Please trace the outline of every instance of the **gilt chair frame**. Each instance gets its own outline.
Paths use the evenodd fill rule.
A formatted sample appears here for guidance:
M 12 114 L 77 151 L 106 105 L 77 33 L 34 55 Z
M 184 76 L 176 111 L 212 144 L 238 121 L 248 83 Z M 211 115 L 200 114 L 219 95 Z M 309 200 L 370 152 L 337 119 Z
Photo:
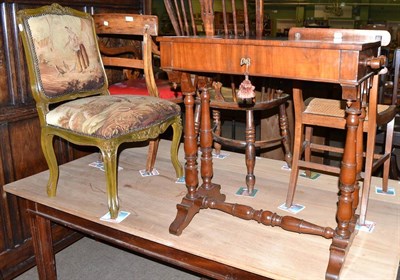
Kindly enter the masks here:
M 106 177 L 107 199 L 111 218 L 116 218 L 119 211 L 117 172 L 117 154 L 119 145 L 126 142 L 139 142 L 158 138 L 168 127 L 172 126 L 173 130 L 173 138 L 171 146 L 171 159 L 178 177 L 183 176 L 183 170 L 180 164 L 177 156 L 182 129 L 181 119 L 180 114 L 174 117 L 166 120 L 159 125 L 122 135 L 106 139 L 88 135 L 84 135 L 68 130 L 49 125 L 46 121 L 46 115 L 49 111 L 49 107 L 53 104 L 90 96 L 100 95 L 109 95 L 108 88 L 108 84 L 103 64 L 99 58 L 99 62 L 102 67 L 104 80 L 102 87 L 95 90 L 91 90 L 52 97 L 46 96 L 40 84 L 40 74 L 36 65 L 35 48 L 33 41 L 29 36 L 30 29 L 28 20 L 33 17 L 50 14 L 59 15 L 68 15 L 89 20 L 92 26 L 93 38 L 96 38 L 95 27 L 93 19 L 90 14 L 56 4 L 48 5 L 40 8 L 23 10 L 19 11 L 17 19 L 24 48 L 29 74 L 29 80 L 33 96 L 35 100 L 41 127 L 41 146 L 50 171 L 47 187 L 47 192 L 49 196 L 55 196 L 56 192 L 59 175 L 59 169 L 53 145 L 54 136 L 58 136 L 72 143 L 79 145 L 95 146 L 99 148 L 103 158 Z M 150 77 L 152 73 L 151 64 L 151 51 L 152 45 L 146 42 L 151 42 L 151 36 L 157 35 L 158 20 L 156 16 L 135 15 L 138 20 L 137 35 L 142 35 L 144 40 L 143 46 L 144 66 L 145 69 L 151 69 L 147 72 Z M 100 53 L 98 45 L 96 44 L 98 57 L 100 58 Z M 155 86 L 151 81 L 150 88 Z

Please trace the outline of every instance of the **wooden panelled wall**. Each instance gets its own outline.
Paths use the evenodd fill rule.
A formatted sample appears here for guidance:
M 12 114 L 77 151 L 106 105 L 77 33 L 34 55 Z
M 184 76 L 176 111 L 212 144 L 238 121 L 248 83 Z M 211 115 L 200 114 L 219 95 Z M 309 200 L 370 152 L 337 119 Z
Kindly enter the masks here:
M 6 1 L 0 1 L 0 129 L 0 257 L 0 279 L 11 279 L 35 264 L 32 245 L 30 238 L 29 224 L 25 210 L 25 201 L 4 193 L 3 186 L 8 183 L 48 169 L 41 150 L 40 141 L 40 127 L 36 112 L 34 101 L 31 95 L 27 77 L 27 72 L 21 42 L 17 31 L 16 14 L 18 10 L 39 7 L 56 1 L 13 0 Z M 58 0 L 59 4 L 91 13 L 108 12 L 120 12 L 145 13 L 149 7 L 144 1 L 128 0 L 85 0 L 81 1 L 75 0 L 62 1 Z M 64 163 L 95 151 L 88 148 L 76 147 L 67 142 L 58 139 L 54 142 L 59 163 Z M 56 250 L 60 250 L 78 239 L 80 235 L 59 225 L 53 225 L 53 238 Z M 46 186 L 42 186 L 44 192 Z

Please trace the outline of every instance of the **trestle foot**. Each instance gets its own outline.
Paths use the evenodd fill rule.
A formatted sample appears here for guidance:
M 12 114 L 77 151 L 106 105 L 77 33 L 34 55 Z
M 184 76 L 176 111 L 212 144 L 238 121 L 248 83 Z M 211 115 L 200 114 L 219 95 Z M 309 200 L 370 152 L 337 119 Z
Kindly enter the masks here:
M 346 257 L 348 251 L 350 247 L 357 232 L 355 229 L 355 223 L 351 222 L 349 227 L 351 234 L 348 239 L 342 239 L 339 235 L 335 234 L 332 239 L 332 243 L 330 246 L 330 253 L 329 260 L 326 272 L 325 279 L 330 280 L 335 280 L 339 279 L 339 276 Z M 358 218 L 356 214 L 355 216 L 357 217 L 355 220 Z
M 198 213 L 201 207 L 203 198 L 200 197 L 192 200 L 187 198 L 183 198 L 181 203 L 177 205 L 177 214 L 175 219 L 171 224 L 169 228 L 169 232 L 172 234 L 179 236 L 188 225 L 196 214 Z
M 179 236 L 192 220 L 194 216 L 198 213 L 203 206 L 203 201 L 209 198 L 213 199 L 213 200 L 222 202 L 226 199 L 225 195 L 221 194 L 220 189 L 221 189 L 220 185 L 215 184 L 211 184 L 211 187 L 205 188 L 204 185 L 198 188 L 194 200 L 186 197 L 183 198 L 181 203 L 177 205 L 177 214 L 175 220 L 171 224 L 169 230 L 170 233 Z

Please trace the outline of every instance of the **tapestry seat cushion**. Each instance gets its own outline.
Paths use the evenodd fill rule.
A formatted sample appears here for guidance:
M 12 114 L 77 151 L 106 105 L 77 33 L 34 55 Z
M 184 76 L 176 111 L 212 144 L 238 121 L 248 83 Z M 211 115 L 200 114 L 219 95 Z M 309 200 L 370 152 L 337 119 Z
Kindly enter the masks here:
M 129 79 L 122 82 L 117 83 L 110 85 L 109 90 L 110 94 L 115 95 L 123 94 L 136 95 L 149 95 L 146 85 L 145 78 L 139 78 L 137 79 Z M 165 80 L 156 79 L 156 83 L 160 98 L 165 99 L 173 99 L 177 98 L 182 97 L 182 93 L 173 91 L 169 82 Z
M 180 115 L 180 106 L 170 101 L 154 97 L 146 96 L 122 95 L 116 95 L 110 96 L 97 96 L 79 99 L 63 104 L 50 111 L 46 116 L 46 121 L 49 125 L 73 131 L 80 134 L 109 139 L 113 137 L 130 133 L 135 131 L 139 131 L 159 124 L 170 118 Z

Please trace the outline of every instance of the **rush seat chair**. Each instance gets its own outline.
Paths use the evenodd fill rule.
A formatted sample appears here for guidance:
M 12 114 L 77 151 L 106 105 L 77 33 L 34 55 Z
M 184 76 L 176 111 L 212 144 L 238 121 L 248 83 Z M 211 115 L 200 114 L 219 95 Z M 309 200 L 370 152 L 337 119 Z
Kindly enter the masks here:
M 383 191 L 387 190 L 392 146 L 394 119 L 396 112 L 396 106 L 378 104 L 379 73 L 375 73 L 361 83 L 358 89 L 360 95 L 364 97 L 362 105 L 363 111 L 363 124 L 359 125 L 358 143 L 362 143 L 363 133 L 367 133 L 367 139 L 365 151 L 361 151 L 362 145 L 358 145 L 358 179 L 363 181 L 360 209 L 359 225 L 365 223 L 366 214 L 372 174 L 377 168 L 383 165 L 382 185 Z M 345 113 L 346 104 L 341 100 L 313 97 L 304 100 L 301 92 L 294 92 L 293 96 L 295 112 L 295 127 L 293 159 L 285 207 L 289 208 L 292 206 L 300 168 L 306 169 L 306 174 L 313 170 L 334 174 L 339 174 L 341 168 L 311 161 L 311 155 L 313 151 L 325 151 L 342 153 L 343 149 L 339 147 L 334 147 L 327 144 L 318 144 L 312 142 L 313 130 L 315 126 L 344 130 L 346 128 Z M 289 32 L 289 37 L 296 38 L 300 40 L 312 40 L 316 37 L 334 40 L 334 36 L 339 36 L 345 40 L 381 41 L 382 46 L 390 43 L 390 35 L 387 31 L 373 30 L 329 29 L 301 28 L 292 28 Z M 387 126 L 384 152 L 380 154 L 375 152 L 375 144 L 376 134 L 378 126 Z M 362 166 L 364 166 L 364 175 L 361 177 Z M 365 164 L 361 163 L 365 157 Z M 376 62 L 372 61 L 371 66 Z M 384 64 L 379 61 L 379 65 Z M 304 160 L 302 157 L 304 151 Z

